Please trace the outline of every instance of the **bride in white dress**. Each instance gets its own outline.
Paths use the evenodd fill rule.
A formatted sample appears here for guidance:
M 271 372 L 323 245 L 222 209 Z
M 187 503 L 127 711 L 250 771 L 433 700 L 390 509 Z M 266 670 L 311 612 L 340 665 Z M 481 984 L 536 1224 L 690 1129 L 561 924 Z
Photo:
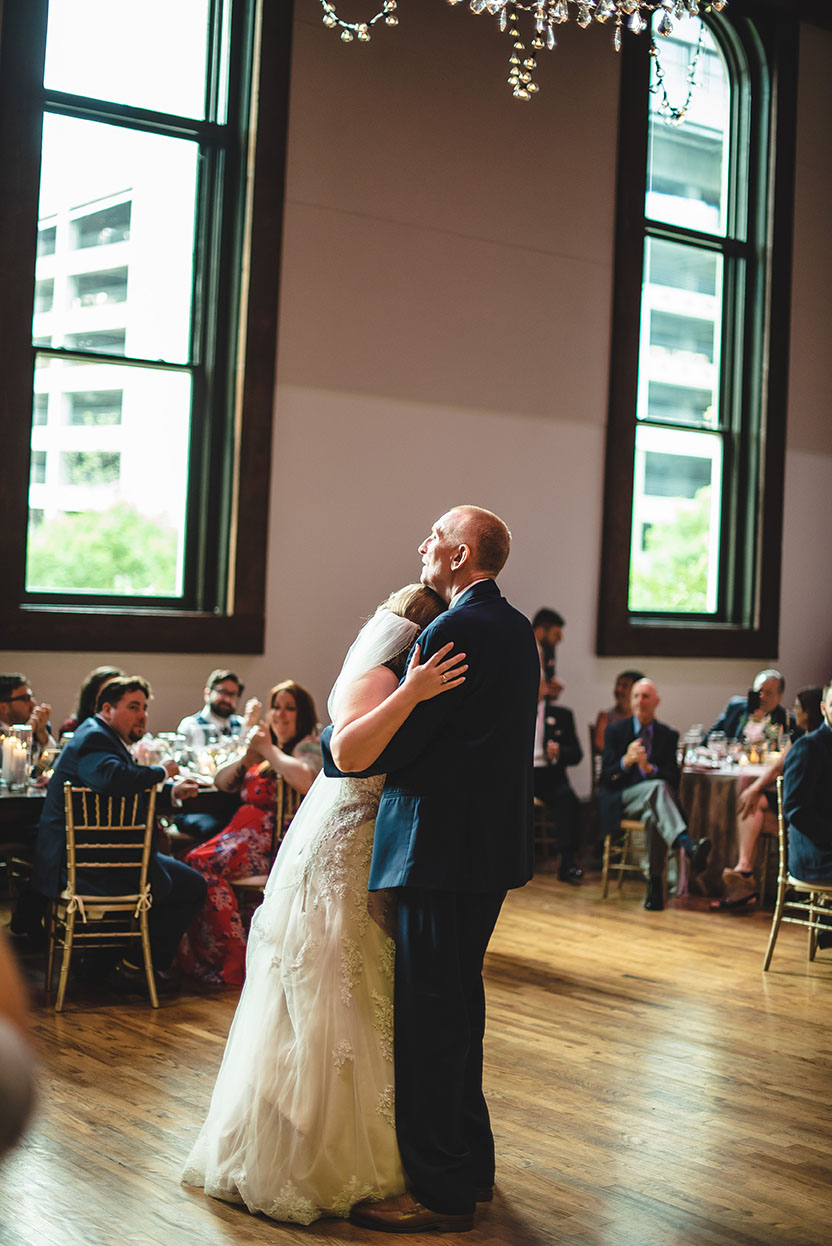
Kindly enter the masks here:
M 186 1185 L 202 1186 L 207 1195 L 239 1203 L 278 1220 L 307 1224 L 322 1216 L 347 1216 L 353 1203 L 402 1193 L 404 1182 L 395 1135 L 393 1055 L 393 980 L 395 945 L 385 930 L 385 894 L 367 892 L 375 816 L 384 778 L 332 779 L 319 774 L 283 840 L 249 935 L 245 981 L 207 1116 L 181 1176 Z M 458 685 L 464 679 L 463 653 L 448 657 L 448 645 L 422 666 L 416 650 L 403 684 L 397 687 L 407 653 L 420 630 L 446 607 L 429 588 L 411 584 L 388 599 L 362 629 L 348 654 L 327 705 L 353 771 L 368 767 L 417 703 Z

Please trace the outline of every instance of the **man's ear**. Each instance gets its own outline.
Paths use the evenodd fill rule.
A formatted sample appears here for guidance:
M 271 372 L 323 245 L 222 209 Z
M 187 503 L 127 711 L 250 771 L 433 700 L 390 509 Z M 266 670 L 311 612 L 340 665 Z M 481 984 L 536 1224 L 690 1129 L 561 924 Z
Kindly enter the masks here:
M 457 552 L 452 556 L 450 565 L 452 570 L 458 570 L 470 556 L 470 550 L 468 546 L 463 544 L 459 546 Z

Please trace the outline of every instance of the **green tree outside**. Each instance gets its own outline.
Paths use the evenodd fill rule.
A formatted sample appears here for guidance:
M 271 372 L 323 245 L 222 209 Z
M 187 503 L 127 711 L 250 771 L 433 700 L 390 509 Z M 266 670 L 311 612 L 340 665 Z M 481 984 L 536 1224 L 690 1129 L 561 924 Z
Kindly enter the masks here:
M 177 534 L 174 529 L 144 515 L 125 503 L 118 503 L 106 511 L 67 513 L 30 527 L 27 551 L 27 586 L 28 590 L 55 591 L 68 590 L 109 593 L 127 596 L 170 596 L 180 592 L 177 582 Z
M 675 522 L 655 523 L 646 534 L 646 548 L 634 561 L 631 571 L 629 597 L 629 610 L 646 611 L 704 612 L 707 608 L 707 594 L 711 493 L 711 485 L 698 489 L 692 504 L 680 506 Z

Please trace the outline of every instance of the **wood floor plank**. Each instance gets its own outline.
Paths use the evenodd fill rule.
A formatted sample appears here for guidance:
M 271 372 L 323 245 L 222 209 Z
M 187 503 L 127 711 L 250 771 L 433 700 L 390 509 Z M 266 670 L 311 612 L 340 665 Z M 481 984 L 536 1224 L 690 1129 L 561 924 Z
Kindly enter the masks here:
M 494 1203 L 480 1207 L 472 1233 L 392 1239 L 433 1246 L 456 1242 L 482 1246 L 818 1246 L 829 1240 L 832 1139 L 828 1122 L 832 1085 L 832 953 L 808 963 L 803 930 L 783 928 L 768 975 L 760 972 L 770 919 L 765 914 L 715 915 L 699 900 L 676 901 L 662 913 L 647 913 L 633 884 L 603 903 L 597 881 L 574 889 L 545 874 L 507 900 L 487 959 L 488 1017 L 485 1076 L 498 1150 L 498 1188 Z M 34 986 L 33 1033 L 43 1063 L 40 1110 L 28 1137 L 0 1169 L 0 1246 L 192 1246 L 364 1243 L 370 1235 L 341 1221 L 323 1221 L 307 1228 L 280 1225 L 179 1186 L 178 1174 L 207 1107 L 237 994 L 186 993 L 155 1011 L 136 999 L 123 1004 L 72 986 L 66 1013 L 57 1017 Z M 33 984 L 40 966 L 25 960 Z

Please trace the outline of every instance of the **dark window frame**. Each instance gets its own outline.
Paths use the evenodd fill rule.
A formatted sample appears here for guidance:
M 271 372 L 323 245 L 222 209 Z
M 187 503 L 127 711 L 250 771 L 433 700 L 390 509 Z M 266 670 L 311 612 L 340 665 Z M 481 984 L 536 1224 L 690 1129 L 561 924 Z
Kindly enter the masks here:
M 4 569 L 0 625 L 4 648 L 190 652 L 262 653 L 265 628 L 266 547 L 263 532 L 269 505 L 271 450 L 292 18 L 292 3 L 272 4 L 257 0 L 234 0 L 232 36 L 247 48 L 231 67 L 229 134 L 222 169 L 200 180 L 204 224 L 198 245 L 209 249 L 214 293 L 194 336 L 200 350 L 215 350 L 215 366 L 206 367 L 194 395 L 187 537 L 190 572 L 186 588 L 187 607 L 159 599 L 89 598 L 87 594 L 27 594 L 24 587 L 34 355 L 30 331 L 36 254 L 47 0 L 27 0 L 26 4 L 6 4 L 0 11 L 0 162 L 5 187 L 0 206 L 0 278 L 5 292 L 0 308 L 0 424 L 3 430 L 4 470 L 0 479 L 0 502 L 6 522 L 0 528 L 0 562 Z M 227 202 L 234 200 L 233 223 L 221 245 L 210 202 L 219 184 Z M 142 128 L 143 116 L 139 109 L 107 105 L 106 109 Z M 49 92 L 50 110 L 62 111 L 60 93 Z M 78 97 L 66 97 L 66 109 L 79 116 Z M 226 321 L 228 306 L 240 307 L 233 323 Z M 158 113 L 143 118 L 155 126 Z
M 749 64 L 752 107 L 749 158 L 749 185 L 754 186 L 758 169 L 769 166 L 759 185 L 768 210 L 753 246 L 765 259 L 746 284 L 746 323 L 757 327 L 746 335 L 741 377 L 723 379 L 741 388 L 742 427 L 736 435 L 737 461 L 730 465 L 736 488 L 723 509 L 722 532 L 726 561 L 719 616 L 636 612 L 628 609 L 634 473 L 620 466 L 634 464 L 641 294 L 643 269 L 648 128 L 649 41 L 625 39 L 622 68 L 609 417 L 607 435 L 597 651 L 600 655 L 768 658 L 777 653 L 779 634 L 782 518 L 789 338 L 796 109 L 798 23 L 796 17 L 744 0 L 735 0 L 730 9 L 732 24 Z M 765 98 L 765 83 L 756 71 L 765 57 L 771 103 L 767 138 L 757 109 Z M 663 237 L 663 230 L 651 225 L 649 235 Z

